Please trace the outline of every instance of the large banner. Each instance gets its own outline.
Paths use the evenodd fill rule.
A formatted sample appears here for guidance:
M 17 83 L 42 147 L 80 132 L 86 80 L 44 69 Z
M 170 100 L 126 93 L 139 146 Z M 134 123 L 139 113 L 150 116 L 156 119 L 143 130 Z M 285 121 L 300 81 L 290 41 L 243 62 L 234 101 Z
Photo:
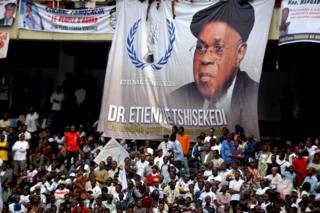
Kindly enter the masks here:
M 0 59 L 8 57 L 7 56 L 8 49 L 9 43 L 9 37 L 10 37 L 8 32 L 0 32 Z
M 32 2 L 28 0 L 22 0 L 20 10 L 19 28 L 30 30 L 41 31 L 53 32 L 70 33 L 113 33 L 115 28 L 116 22 L 116 10 L 115 6 L 102 7 L 93 9 L 70 10 L 48 7 Z
M 160 7 L 156 9 L 156 4 L 152 4 L 147 16 L 148 3 L 142 3 L 122 0 L 117 2 L 118 17 L 116 30 L 109 56 L 106 75 L 103 100 L 99 122 L 99 130 L 104 132 L 109 137 L 133 139 L 161 139 L 162 135 L 170 133 L 173 125 L 184 126 L 188 134 L 195 136 L 209 127 L 220 128 L 226 126 L 233 130 L 236 124 L 240 124 L 246 132 L 259 138 L 259 133 L 257 113 L 257 102 L 260 76 L 273 8 L 274 1 L 256 0 L 251 3 L 245 3 L 239 0 L 219 1 L 179 1 L 174 8 L 175 20 L 173 16 L 171 1 L 161 1 Z
M 15 20 L 16 16 L 17 1 L 15 0 L 0 0 L 0 27 L 4 27 L 2 26 L 8 27 L 12 26 Z
M 279 45 L 290 43 L 299 42 L 320 42 L 320 0 L 282 0 L 281 7 L 281 16 L 279 26 L 280 36 L 279 41 Z

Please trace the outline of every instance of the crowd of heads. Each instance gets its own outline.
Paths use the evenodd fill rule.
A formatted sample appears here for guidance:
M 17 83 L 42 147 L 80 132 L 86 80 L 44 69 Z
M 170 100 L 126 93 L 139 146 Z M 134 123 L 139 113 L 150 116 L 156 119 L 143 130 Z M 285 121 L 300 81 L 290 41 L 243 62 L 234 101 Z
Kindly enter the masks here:
M 106 155 L 98 163 L 96 159 L 109 139 L 104 137 L 93 128 L 70 126 L 61 131 L 52 132 L 48 129 L 39 128 L 36 121 L 40 118 L 33 111 L 29 111 L 25 118 L 16 119 L 14 123 L 8 116 L 0 120 L 2 131 L 0 138 L 0 175 L 2 188 L 3 212 L 145 212 L 318 212 L 320 204 L 320 148 L 318 139 L 307 138 L 305 143 L 294 144 L 288 141 L 281 144 L 261 142 L 246 134 L 239 125 L 233 134 L 225 127 L 219 134 L 212 128 L 193 139 L 183 127 L 173 127 L 171 133 L 163 136 L 163 140 L 146 141 L 118 139 L 119 144 L 126 150 L 128 156 L 122 161 L 114 155 Z

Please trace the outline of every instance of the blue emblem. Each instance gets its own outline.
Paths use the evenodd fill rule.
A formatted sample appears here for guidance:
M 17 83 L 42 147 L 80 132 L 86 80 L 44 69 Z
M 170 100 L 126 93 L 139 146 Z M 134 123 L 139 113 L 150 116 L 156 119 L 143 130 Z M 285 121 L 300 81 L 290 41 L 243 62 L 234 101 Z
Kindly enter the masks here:
M 138 58 L 133 44 L 136 32 L 137 32 L 141 19 L 137 20 L 130 29 L 129 35 L 127 37 L 127 47 L 128 55 L 132 63 L 133 64 L 134 64 L 136 68 L 143 70 L 145 67 L 150 66 L 152 67 L 154 71 L 158 71 L 162 69 L 162 68 L 168 61 L 173 51 L 173 46 L 175 39 L 175 27 L 173 23 L 168 19 L 166 19 L 167 24 L 167 28 L 169 36 L 169 43 L 165 53 L 158 61 L 150 64 L 151 63 L 146 63 Z

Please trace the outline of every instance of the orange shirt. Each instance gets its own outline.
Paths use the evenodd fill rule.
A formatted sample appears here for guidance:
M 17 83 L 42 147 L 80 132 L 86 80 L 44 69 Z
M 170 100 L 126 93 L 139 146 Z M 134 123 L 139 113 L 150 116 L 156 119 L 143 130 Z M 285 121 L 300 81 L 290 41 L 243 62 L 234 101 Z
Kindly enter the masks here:
M 189 135 L 179 135 L 178 133 L 177 138 L 177 140 L 180 142 L 184 155 L 188 155 L 190 147 L 190 139 Z

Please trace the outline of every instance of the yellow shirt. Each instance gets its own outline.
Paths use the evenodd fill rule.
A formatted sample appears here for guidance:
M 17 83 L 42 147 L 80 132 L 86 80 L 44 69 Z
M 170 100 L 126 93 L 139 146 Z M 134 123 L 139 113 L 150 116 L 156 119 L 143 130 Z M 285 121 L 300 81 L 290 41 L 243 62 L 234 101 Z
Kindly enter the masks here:
M 7 161 L 8 159 L 8 150 L 0 150 L 0 157 L 3 161 Z M 0 147 L 3 148 L 7 148 L 7 142 L 3 141 L 2 143 L 0 140 Z

